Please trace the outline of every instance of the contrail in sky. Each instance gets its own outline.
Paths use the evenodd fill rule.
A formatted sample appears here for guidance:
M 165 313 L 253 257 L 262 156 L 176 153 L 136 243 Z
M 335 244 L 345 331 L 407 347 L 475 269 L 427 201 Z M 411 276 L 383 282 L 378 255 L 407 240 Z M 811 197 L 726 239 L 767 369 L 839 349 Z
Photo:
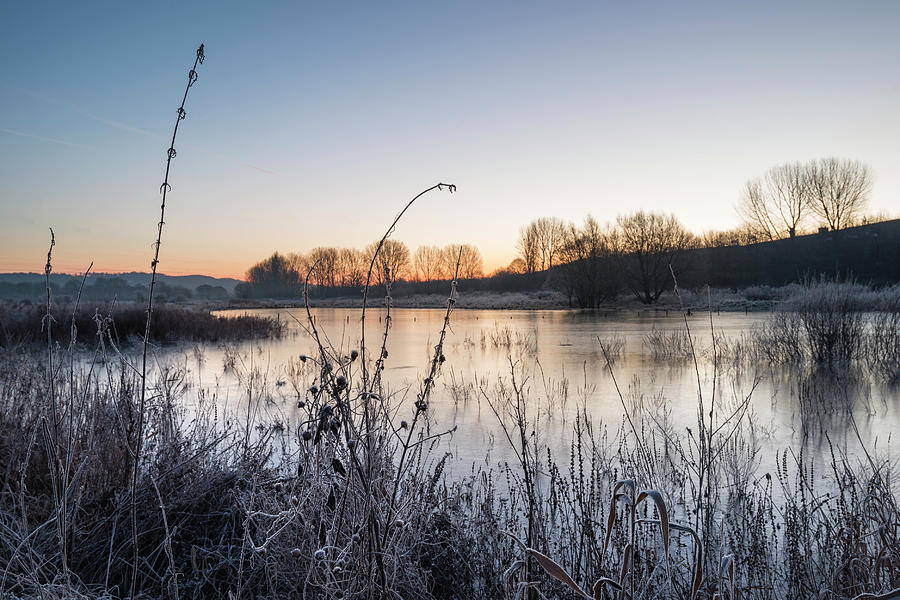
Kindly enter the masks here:
M 24 132 L 17 131 L 4 128 L 0 128 L 0 132 L 27 138 L 50 142 L 77 148 L 90 148 L 90 146 L 79 144 L 57 139 Z
M 166 139 L 165 137 L 143 129 L 107 119 L 85 112 L 73 108 L 71 109 L 89 118 L 116 128 L 141 134 L 156 139 L 162 140 Z M 267 174 L 276 175 L 280 175 L 277 172 L 250 164 L 240 160 L 190 144 L 181 142 L 179 145 L 216 157 L 229 162 L 254 169 Z
M 72 105 L 49 97 L 19 85 L 10 85 L 25 93 L 39 99 L 59 106 L 88 118 L 125 131 L 129 131 L 160 140 L 167 139 L 163 136 L 134 126 L 100 117 L 82 110 Z M 186 143 L 180 143 L 180 145 L 234 164 L 244 166 L 271 175 L 281 175 L 277 172 L 267 169 L 200 147 Z M 6 132 L 24 136 L 67 144 L 67 142 L 26 134 L 0 129 Z

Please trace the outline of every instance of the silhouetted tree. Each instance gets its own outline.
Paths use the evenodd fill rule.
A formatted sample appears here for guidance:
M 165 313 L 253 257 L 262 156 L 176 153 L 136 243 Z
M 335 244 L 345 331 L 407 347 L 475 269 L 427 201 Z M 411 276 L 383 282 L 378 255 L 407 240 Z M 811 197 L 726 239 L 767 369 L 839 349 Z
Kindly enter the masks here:
M 341 248 L 338 254 L 337 271 L 339 275 L 340 285 L 346 287 L 361 287 L 364 283 L 368 263 L 364 252 L 355 248 Z
M 810 167 L 797 162 L 780 165 L 769 170 L 762 177 L 747 181 L 738 210 L 747 224 L 763 239 L 772 240 L 787 237 L 795 237 L 798 228 L 810 209 L 811 175 Z
M 525 273 L 533 273 L 538 268 L 540 252 L 537 228 L 533 222 L 520 230 L 520 235 L 516 244 L 516 248 L 523 265 Z
M 418 281 L 425 282 L 431 281 L 443 278 L 445 273 L 444 264 L 444 257 L 443 250 L 437 246 L 427 245 L 418 247 L 413 256 L 413 261 L 415 276 Z
M 677 220 L 674 215 L 668 215 L 639 211 L 630 215 L 619 216 L 617 220 L 617 248 L 623 275 L 627 286 L 641 302 L 648 304 L 655 303 L 663 292 L 672 285 L 672 279 L 669 269 L 670 264 L 677 273 L 676 264 L 684 251 L 693 245 L 693 237 Z
M 300 274 L 284 256 L 276 252 L 272 256 L 251 267 L 246 274 L 247 281 L 250 285 L 249 290 L 242 289 L 242 293 L 247 293 L 254 297 L 288 297 L 300 295 L 301 289 L 301 283 L 303 279 Z
M 619 289 L 620 279 L 615 259 L 615 233 L 601 227 L 593 217 L 587 216 L 581 228 L 570 225 L 559 255 L 560 263 L 561 281 L 571 303 L 573 299 L 583 308 L 596 308 L 604 301 L 615 297 Z
M 301 279 L 305 281 L 306 276 L 312 265 L 308 255 L 300 253 L 293 253 L 293 252 L 286 255 L 286 259 L 290 268 L 297 271 Z
M 566 236 L 566 225 L 561 219 L 554 217 L 544 217 L 533 221 L 521 230 L 519 239 L 516 246 L 520 256 L 525 264 L 526 272 L 532 272 L 546 270 L 552 268 Z
M 381 285 L 389 285 L 408 276 L 410 264 L 410 253 L 408 247 L 400 241 L 388 239 L 384 243 L 375 261 L 373 275 L 377 283 Z M 377 242 L 368 245 L 365 252 L 370 261 L 378 246 Z
M 203 299 L 224 299 L 228 297 L 228 291 L 222 286 L 214 286 L 207 284 L 202 284 L 196 287 L 196 297 Z
M 474 245 L 466 244 L 451 244 L 443 248 L 441 252 L 441 279 L 449 280 L 453 277 L 456 271 L 457 262 L 459 259 L 459 278 L 464 279 L 470 279 L 482 277 L 484 275 L 483 268 L 483 260 L 479 250 Z
M 338 266 L 339 249 L 332 247 L 318 247 L 310 251 L 308 260 L 311 263 L 310 268 L 312 268 L 311 279 L 317 286 L 334 288 L 338 279 L 336 270 Z
M 864 164 L 854 160 L 830 158 L 810 162 L 808 166 L 810 191 L 809 198 L 809 208 L 825 222 L 831 230 L 837 231 L 852 225 L 864 213 L 873 181 L 871 170 Z
M 527 272 L 526 266 L 522 258 L 518 257 L 513 259 L 505 269 L 501 269 L 504 271 L 511 274 L 523 274 Z
M 456 266 L 456 260 L 459 259 L 459 277 L 462 279 L 473 279 L 483 277 L 484 273 L 483 260 L 480 252 L 476 246 L 469 244 L 464 244 L 460 246 L 451 246 L 456 254 L 451 257 L 451 264 L 448 273 L 449 278 L 453 276 Z
M 743 246 L 768 240 L 760 237 L 754 228 L 746 224 L 742 226 L 734 229 L 723 231 L 708 231 L 700 236 L 699 243 L 702 247 L 711 248 L 735 246 Z

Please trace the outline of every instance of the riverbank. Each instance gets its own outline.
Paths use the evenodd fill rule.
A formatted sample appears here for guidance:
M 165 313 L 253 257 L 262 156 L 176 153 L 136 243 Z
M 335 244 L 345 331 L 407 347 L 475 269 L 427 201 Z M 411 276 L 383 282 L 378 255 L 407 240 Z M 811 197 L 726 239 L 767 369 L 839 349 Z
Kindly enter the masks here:
M 684 308 L 693 311 L 712 309 L 716 311 L 737 312 L 756 312 L 772 310 L 776 303 L 790 295 L 793 285 L 782 288 L 753 289 L 734 292 L 727 290 L 713 289 L 709 293 L 684 290 L 680 298 L 671 292 L 665 293 L 656 304 L 649 305 L 641 303 L 633 295 L 622 295 L 597 307 L 600 311 L 663 311 L 680 310 L 683 302 Z M 455 309 L 484 310 L 571 310 L 580 308 L 564 294 L 555 291 L 517 292 L 502 293 L 460 290 Z M 211 310 L 282 308 L 299 308 L 305 305 L 302 299 L 232 299 L 224 302 L 205 304 Z M 447 294 L 417 294 L 405 296 L 395 296 L 390 299 L 393 308 L 413 308 L 418 309 L 446 307 Z M 355 297 L 311 298 L 309 305 L 314 308 L 362 308 L 362 295 Z M 384 305 L 384 297 L 379 295 L 369 295 L 369 306 L 378 308 Z

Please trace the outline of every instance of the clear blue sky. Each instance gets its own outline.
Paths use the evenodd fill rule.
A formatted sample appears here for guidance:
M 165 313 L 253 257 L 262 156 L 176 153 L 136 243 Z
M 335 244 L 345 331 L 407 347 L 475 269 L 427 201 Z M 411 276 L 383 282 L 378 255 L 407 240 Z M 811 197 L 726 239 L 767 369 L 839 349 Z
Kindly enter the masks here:
M 469 242 L 480 246 L 490 267 L 511 261 L 519 226 L 546 214 L 579 221 L 587 212 L 604 221 L 637 208 L 672 211 L 692 230 L 737 226 L 734 208 L 744 181 L 781 162 L 834 155 L 865 161 L 877 173 L 871 211 L 900 212 L 900 2 L 714 3 L 345 3 L 5 3 L 0 17 L 0 271 L 42 269 L 49 225 L 57 232 L 56 266 L 61 271 L 82 271 L 92 259 L 101 272 L 148 269 L 167 143 L 195 47 L 204 41 L 208 57 L 191 92 L 177 147 L 161 266 L 162 272 L 241 275 L 248 265 L 274 251 L 307 250 L 316 245 L 362 246 L 378 237 L 398 209 L 416 192 L 441 180 L 459 185 L 458 194 L 425 197 L 395 234 L 408 244 Z

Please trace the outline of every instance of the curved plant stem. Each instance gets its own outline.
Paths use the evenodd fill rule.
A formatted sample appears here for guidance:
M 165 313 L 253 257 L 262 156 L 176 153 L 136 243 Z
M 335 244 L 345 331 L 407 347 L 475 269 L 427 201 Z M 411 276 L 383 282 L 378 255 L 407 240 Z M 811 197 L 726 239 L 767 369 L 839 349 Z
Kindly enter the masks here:
M 146 397 L 147 358 L 152 319 L 153 298 L 156 281 L 162 233 L 164 222 L 167 193 L 171 188 L 168 182 L 172 160 L 177 155 L 174 146 L 179 125 L 186 115 L 184 107 L 189 90 L 198 78 L 196 69 L 205 59 L 203 43 L 197 50 L 194 63 L 188 74 L 188 80 L 181 104 L 177 110 L 177 116 L 170 145 L 167 151 L 167 158 L 164 181 L 160 188 L 162 198 L 156 240 L 154 246 L 154 255 L 151 265 L 151 277 L 148 296 L 147 315 L 142 347 L 141 386 L 138 420 L 133 455 L 133 467 L 131 475 L 131 513 L 133 557 L 130 597 L 135 599 L 137 588 L 139 553 L 136 500 L 137 485 L 142 447 Z

